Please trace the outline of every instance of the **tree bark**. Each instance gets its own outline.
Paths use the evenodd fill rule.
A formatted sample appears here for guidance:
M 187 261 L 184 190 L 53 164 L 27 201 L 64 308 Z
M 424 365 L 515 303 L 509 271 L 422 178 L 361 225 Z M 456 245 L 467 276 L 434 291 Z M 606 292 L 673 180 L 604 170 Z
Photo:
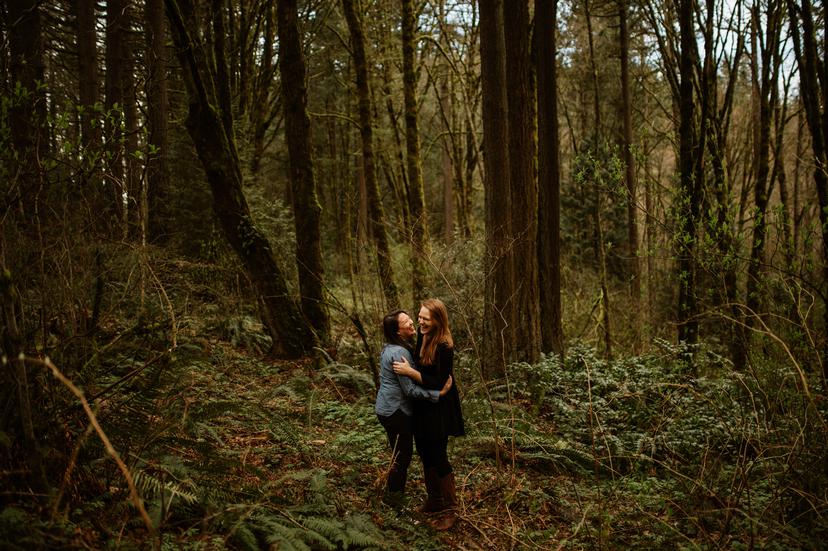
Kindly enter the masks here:
M 289 296 L 285 275 L 276 262 L 270 244 L 254 224 L 243 191 L 243 180 L 231 128 L 227 128 L 216 110 L 216 106 L 224 110 L 230 108 L 229 104 L 221 102 L 208 83 L 216 82 L 224 86 L 217 78 L 220 73 L 212 73 L 207 61 L 210 57 L 203 47 L 192 40 L 188 30 L 195 27 L 194 7 L 191 0 L 164 0 L 189 99 L 189 108 L 186 124 L 206 173 L 213 197 L 213 207 L 228 241 L 239 257 L 259 294 L 264 321 L 273 339 L 271 354 L 283 358 L 295 358 L 312 353 L 318 342 L 294 300 Z
M 34 210 L 35 201 L 42 186 L 41 162 L 47 150 L 46 119 L 46 97 L 37 84 L 44 82 L 44 44 L 41 28 L 40 2 L 32 0 L 10 0 L 7 4 L 7 17 L 10 24 L 8 35 L 10 57 L 9 62 L 10 89 L 14 95 L 9 112 L 10 136 L 14 157 L 11 177 L 6 185 L 16 188 L 9 195 L 19 206 L 24 216 L 29 216 Z M 22 93 L 18 95 L 15 91 L 18 85 Z
M 249 118 L 252 129 L 253 152 L 251 162 L 251 170 L 255 178 L 259 176 L 261 168 L 261 161 L 265 150 L 267 133 L 282 110 L 280 89 L 273 82 L 276 69 L 274 65 L 274 43 L 277 25 L 274 21 L 274 0 L 266 0 L 264 7 L 264 30 L 261 61 L 253 93 L 254 100 L 250 106 Z
M 41 29 L 40 3 L 33 0 L 10 0 L 7 4 L 9 55 L 9 70 L 13 95 L 9 110 L 10 138 L 12 153 L 11 178 L 1 186 L 16 186 L 10 195 L 20 208 L 21 225 L 25 225 L 31 216 L 38 212 L 37 198 L 43 185 L 41 162 L 46 151 L 46 99 L 38 84 L 44 83 L 44 44 Z M 18 433 L 21 437 L 29 469 L 28 480 L 35 492 L 46 492 L 47 484 L 43 469 L 43 457 L 39 449 L 33 421 L 31 399 L 34 390 L 29 384 L 26 363 L 17 357 L 25 351 L 25 342 L 17 320 L 22 312 L 22 303 L 4 259 L 0 272 L 0 342 L 4 358 L 8 358 L 10 365 L 0 367 L 0 375 L 4 387 L 12 389 L 17 408 Z
M 632 126 L 632 108 L 629 69 L 629 38 L 627 17 L 628 0 L 619 0 L 619 42 L 622 106 L 623 132 L 621 148 L 625 167 L 625 181 L 627 196 L 627 213 L 628 267 L 631 305 L 633 316 L 633 352 L 639 353 L 642 345 L 641 338 L 643 324 L 641 302 L 641 274 L 638 242 L 639 238 L 636 201 L 637 197 L 636 168 L 633 155 Z
M 81 142 L 85 155 L 99 153 L 100 133 L 99 119 L 96 105 L 99 100 L 98 85 L 97 37 L 96 28 L 95 0 L 79 0 L 73 3 L 77 24 L 78 75 L 79 91 L 79 104 L 82 109 L 80 116 L 81 128 Z
M 534 149 L 532 107 L 533 98 L 530 90 L 529 17 L 527 0 L 517 0 L 504 7 L 504 32 L 507 72 L 510 78 L 507 87 L 509 164 L 511 193 L 512 234 L 514 241 L 513 269 L 515 276 L 515 310 L 518 314 L 514 335 L 514 350 L 517 360 L 533 363 L 539 359 L 541 342 L 537 247 L 538 217 L 538 192 L 534 169 Z
M 282 84 L 286 137 L 289 154 L 290 175 L 296 235 L 296 259 L 298 267 L 302 311 L 316 332 L 319 340 L 325 344 L 329 334 L 329 320 L 324 294 L 324 269 L 321 252 L 320 220 L 321 216 L 321 207 L 318 200 L 312 155 L 311 125 L 307 110 L 306 72 L 301 37 L 299 30 L 296 0 L 277 0 L 278 31 L 280 42 L 280 68 Z
M 106 13 L 105 92 L 105 144 L 107 155 L 105 185 L 106 193 L 102 210 L 104 217 L 101 221 L 103 231 L 113 232 L 118 237 L 124 221 L 124 195 L 126 188 L 124 165 L 124 134 L 122 129 L 124 122 L 125 79 L 127 70 L 125 66 L 126 48 L 127 17 L 126 12 L 129 0 L 112 0 L 107 3 Z
M 696 294 L 696 268 L 695 254 L 700 182 L 697 181 L 696 163 L 699 155 L 696 120 L 697 112 L 693 81 L 696 56 L 695 36 L 693 20 L 693 0 L 678 0 L 679 39 L 681 53 L 679 63 L 679 189 L 677 210 L 679 218 L 678 253 L 678 340 L 689 345 L 696 344 L 698 336 L 698 328 Z
M 542 347 L 545 352 L 552 351 L 560 355 L 564 354 L 564 339 L 562 326 L 560 278 L 560 182 L 559 137 L 557 99 L 557 65 L 556 60 L 557 4 L 556 0 L 536 0 L 535 33 L 537 42 L 538 114 L 538 165 L 539 171 L 538 228 L 538 260 L 539 274 Z
M 414 0 L 401 0 L 402 4 L 403 89 L 405 109 L 406 165 L 408 176 L 408 202 L 410 211 L 411 239 L 411 260 L 413 287 L 415 301 L 423 298 L 427 279 L 425 259 L 429 253 L 428 217 L 425 208 L 425 199 L 420 154 L 420 140 L 418 122 L 418 107 L 417 92 L 418 72 L 415 68 L 416 58 L 416 28 L 417 16 L 415 9 Z
M 373 140 L 373 122 L 367 58 L 365 51 L 365 40 L 360 17 L 354 5 L 355 0 L 342 0 L 343 9 L 351 36 L 351 47 L 353 55 L 356 77 L 362 146 L 362 167 L 365 180 L 370 231 L 375 243 L 380 283 L 383 290 L 387 309 L 400 308 L 399 294 L 394 279 L 384 211 L 379 192 Z
M 751 253 L 748 268 L 747 291 L 746 303 L 748 310 L 745 322 L 748 328 L 754 325 L 754 317 L 761 314 L 762 305 L 761 294 L 765 246 L 768 224 L 768 207 L 771 169 L 770 165 L 772 112 L 778 96 L 777 87 L 778 69 L 773 65 L 777 58 L 776 51 L 779 46 L 781 27 L 780 3 L 770 0 L 766 6 L 766 21 L 762 24 L 757 6 L 752 9 L 752 32 L 753 51 L 752 62 L 753 72 L 752 79 L 757 101 L 756 110 L 753 122 L 756 126 L 758 141 L 755 146 L 755 156 L 754 209 Z M 764 31 L 761 48 L 757 44 L 757 34 Z M 748 349 L 750 340 L 748 331 L 747 336 Z
M 802 0 L 798 6 L 794 0 L 787 0 L 788 10 L 791 21 L 791 31 L 800 74 L 800 90 L 807 123 L 811 136 L 811 144 L 814 161 L 814 179 L 819 205 L 819 217 L 821 225 L 823 241 L 822 287 L 824 335 L 828 335 L 828 294 L 824 291 L 828 286 L 828 152 L 826 148 L 828 144 L 828 87 L 828 63 L 824 56 L 820 57 L 814 21 L 813 9 L 809 0 Z M 823 378 L 828 380 L 828 344 L 822 351 Z M 828 42 L 828 33 L 823 32 L 823 40 Z
M 502 376 L 509 361 L 514 323 L 514 312 L 511 297 L 514 286 L 510 247 L 511 223 L 511 191 L 509 183 L 509 165 L 508 142 L 501 137 L 508 135 L 505 53 L 502 0 L 479 0 L 481 38 L 480 45 L 484 148 L 484 162 L 485 218 L 486 230 L 484 320 L 483 351 L 481 360 L 484 374 L 491 378 Z
M 146 204 L 141 206 L 145 213 L 145 231 L 148 242 L 164 242 L 169 230 L 170 214 L 167 204 L 169 189 L 169 170 L 168 166 L 169 150 L 168 127 L 168 101 L 166 72 L 167 52 L 165 45 L 166 29 L 162 0 L 146 0 L 145 7 L 146 55 L 147 75 L 147 168 L 145 198 Z

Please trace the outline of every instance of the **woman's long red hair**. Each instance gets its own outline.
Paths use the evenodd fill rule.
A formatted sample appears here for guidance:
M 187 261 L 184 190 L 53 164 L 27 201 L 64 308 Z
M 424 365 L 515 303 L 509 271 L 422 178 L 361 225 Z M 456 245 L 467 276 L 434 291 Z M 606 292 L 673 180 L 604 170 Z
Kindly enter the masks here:
M 429 365 L 434 364 L 437 346 L 441 343 L 446 344 L 449 348 L 453 348 L 453 340 L 450 329 L 447 310 L 445 305 L 440 299 L 434 298 L 430 298 L 425 300 L 421 303 L 421 307 L 425 307 L 430 313 L 432 318 L 433 328 L 428 334 L 424 335 L 422 347 L 420 354 L 420 363 L 424 365 Z

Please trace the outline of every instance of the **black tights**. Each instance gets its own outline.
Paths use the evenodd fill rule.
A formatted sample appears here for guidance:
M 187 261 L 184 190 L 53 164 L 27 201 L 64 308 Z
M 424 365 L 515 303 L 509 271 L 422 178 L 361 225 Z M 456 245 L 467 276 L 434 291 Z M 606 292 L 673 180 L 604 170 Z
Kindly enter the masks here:
M 392 464 L 388 475 L 387 490 L 394 492 L 404 492 L 407 479 L 407 471 L 411 461 L 413 450 L 412 418 L 398 409 L 390 416 L 378 416 L 379 421 L 385 429 L 393 455 Z
M 440 479 L 453 471 L 447 455 L 448 436 L 435 439 L 420 435 L 415 434 L 414 438 L 418 454 L 422 461 L 424 470 L 435 468 Z

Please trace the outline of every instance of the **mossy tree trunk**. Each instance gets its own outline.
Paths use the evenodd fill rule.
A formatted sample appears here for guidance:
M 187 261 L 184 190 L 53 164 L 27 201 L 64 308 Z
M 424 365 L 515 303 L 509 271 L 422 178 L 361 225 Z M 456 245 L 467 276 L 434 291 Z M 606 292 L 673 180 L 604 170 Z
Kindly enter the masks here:
M 296 235 L 296 258 L 298 269 L 302 311 L 323 343 L 327 341 L 329 330 L 329 318 L 324 296 L 324 269 L 322 260 L 320 228 L 321 208 L 317 194 L 312 155 L 311 125 L 307 110 L 306 70 L 299 30 L 296 0 L 278 0 L 277 5 L 278 30 L 280 45 L 280 69 L 282 84 L 286 137 L 289 155 L 291 191 Z
M 414 300 L 421 300 L 426 287 L 426 257 L 429 253 L 429 238 L 420 153 L 420 140 L 418 122 L 418 107 L 417 92 L 418 72 L 415 67 L 416 61 L 416 28 L 417 16 L 414 0 L 402 0 L 402 39 L 403 61 L 403 87 L 405 111 L 406 163 L 408 178 L 408 201 L 410 213 L 411 237 L 411 260 Z
M 698 137 L 696 96 L 693 83 L 698 54 L 693 20 L 694 0 L 678 0 L 679 39 L 680 43 L 678 96 L 679 116 L 678 138 L 679 144 L 679 187 L 677 211 L 679 218 L 677 278 L 678 276 L 678 340 L 691 345 L 697 343 L 698 333 L 696 286 L 697 268 L 695 260 L 701 184 L 696 166 L 701 154 Z
M 394 278 L 383 206 L 380 198 L 374 150 L 373 123 L 368 67 L 365 49 L 365 40 L 359 12 L 355 6 L 355 0 L 341 0 L 351 37 L 351 48 L 356 76 L 360 130 L 362 142 L 362 164 L 367 202 L 369 229 L 376 245 L 377 262 L 381 286 L 384 294 L 387 309 L 399 308 L 400 304 L 399 295 Z
M 294 358 L 309 354 L 318 343 L 312 330 L 288 291 L 284 272 L 276 262 L 270 244 L 254 224 L 243 191 L 239 157 L 236 151 L 230 117 L 222 117 L 221 113 L 228 113 L 230 109 L 226 70 L 220 68 L 225 62 L 224 57 L 214 58 L 219 70 L 213 71 L 208 62 L 215 55 L 206 51 L 203 45 L 192 38 L 189 30 L 197 28 L 192 0 L 165 0 L 166 7 L 189 98 L 189 108 L 186 125 L 206 173 L 213 197 L 213 207 L 228 241 L 242 262 L 259 295 L 264 321 L 273 339 L 271 354 L 277 357 Z M 220 22 L 215 30 L 216 36 L 221 36 Z M 221 48 L 216 47 L 215 53 L 221 56 Z M 214 84 L 224 90 L 214 88 Z

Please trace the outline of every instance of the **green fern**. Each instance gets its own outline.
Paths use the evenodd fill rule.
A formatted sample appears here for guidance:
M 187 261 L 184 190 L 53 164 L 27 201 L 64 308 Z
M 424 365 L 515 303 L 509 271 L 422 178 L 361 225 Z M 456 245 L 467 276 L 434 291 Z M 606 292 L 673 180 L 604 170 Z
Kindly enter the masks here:
M 386 546 L 383 540 L 383 536 L 367 515 L 356 514 L 346 517 L 345 528 L 345 536 L 341 541 L 346 549 L 354 546 L 362 548 L 373 548 L 384 549 Z
M 241 549 L 252 551 L 260 551 L 260 546 L 253 530 L 241 521 L 235 528 L 235 529 L 230 540 Z
M 184 484 L 179 484 L 169 481 L 163 481 L 144 471 L 136 471 L 133 476 L 136 486 L 142 496 L 146 499 L 154 497 L 163 494 L 168 498 L 170 503 L 179 498 L 189 504 L 196 503 L 198 499 L 195 493 L 184 489 Z

